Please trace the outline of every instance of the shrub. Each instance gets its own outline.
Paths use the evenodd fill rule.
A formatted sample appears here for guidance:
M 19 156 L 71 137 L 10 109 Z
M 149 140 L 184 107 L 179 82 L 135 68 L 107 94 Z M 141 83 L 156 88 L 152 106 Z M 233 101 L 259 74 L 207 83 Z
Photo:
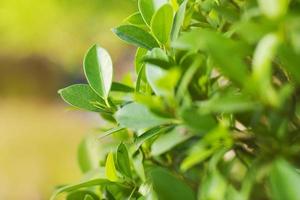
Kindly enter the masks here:
M 281 200 L 295 200 L 300 198 L 299 154 L 300 150 L 299 119 L 300 49 L 300 2 L 291 0 L 260 0 L 256 1 L 230 0 L 174 0 L 170 1 L 138 0 L 138 12 L 131 15 L 119 26 L 112 30 L 121 39 L 130 44 L 138 47 L 135 58 L 135 76 L 134 81 L 127 77 L 121 82 L 113 82 L 113 68 L 111 59 L 107 51 L 98 45 L 91 46 L 84 59 L 84 71 L 88 84 L 77 84 L 60 90 L 59 93 L 66 102 L 75 107 L 98 113 L 108 122 L 102 126 L 103 133 L 89 136 L 80 144 L 78 157 L 80 167 L 86 176 L 77 184 L 64 186 L 57 189 L 52 198 L 61 193 L 67 192 L 67 199 L 82 199 L 86 200 L 109 199 L 216 200 L 276 199 Z

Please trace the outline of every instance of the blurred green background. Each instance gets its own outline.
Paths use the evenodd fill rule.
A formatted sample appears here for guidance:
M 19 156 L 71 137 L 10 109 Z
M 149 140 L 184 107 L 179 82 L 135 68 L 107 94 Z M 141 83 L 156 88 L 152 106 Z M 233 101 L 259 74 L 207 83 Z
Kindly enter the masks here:
M 127 16 L 134 8 L 135 0 L 45 0 L 41 1 L 35 0 L 1 0 L 0 11 L 0 143 L 0 200 L 35 200 L 48 199 L 55 185 L 73 182 L 80 178 L 80 172 L 76 162 L 76 153 L 78 144 L 85 134 L 101 124 L 100 118 L 96 115 L 78 111 L 70 111 L 57 95 L 58 89 L 77 82 L 84 82 L 81 63 L 86 50 L 96 42 L 110 51 L 114 62 L 116 80 L 120 77 L 123 72 L 130 68 L 134 50 L 127 47 L 112 34 L 111 29 L 121 23 L 123 18 Z

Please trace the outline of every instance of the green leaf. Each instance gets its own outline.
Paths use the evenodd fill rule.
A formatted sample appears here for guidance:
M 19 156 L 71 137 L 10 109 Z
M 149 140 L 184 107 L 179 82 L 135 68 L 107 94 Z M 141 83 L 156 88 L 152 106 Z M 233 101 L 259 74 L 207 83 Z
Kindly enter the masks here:
M 130 162 L 128 152 L 126 146 L 122 143 L 118 146 L 117 153 L 117 165 L 120 172 L 130 178 L 132 177 L 130 165 Z
M 143 163 L 143 153 L 140 152 L 140 149 L 132 159 L 134 168 L 139 177 L 144 181 L 146 180 L 144 168 Z
M 156 10 L 162 6 L 164 4 L 168 2 L 168 0 L 138 0 L 138 7 L 141 14 L 146 24 L 150 25 L 152 18 Z
M 206 178 L 203 180 L 200 191 L 200 199 L 205 199 L 220 200 L 224 200 L 225 198 L 226 191 L 227 187 L 227 183 L 226 182 L 220 173 L 216 170 L 212 171 L 214 172 L 209 172 Z
M 115 167 L 114 158 L 114 156 L 112 152 L 110 152 L 107 157 L 106 163 L 105 166 L 105 174 L 108 180 L 112 181 L 113 182 L 119 181 L 118 180 L 117 171 Z
M 300 72 L 299 68 L 300 58 L 300 54 L 298 54 L 291 50 L 292 49 L 285 45 L 281 45 L 279 49 L 279 57 L 282 63 L 283 63 L 282 65 L 288 72 L 288 73 L 293 79 L 295 81 L 299 84 L 300 84 Z
M 97 156 L 97 151 L 95 148 L 94 141 L 94 137 L 93 137 L 87 136 L 89 137 L 85 137 L 80 144 L 78 150 L 77 157 L 79 165 L 80 168 L 83 173 L 87 172 L 93 169 L 97 168 L 98 164 Z
M 150 178 L 152 182 L 154 191 L 158 197 L 159 200 L 189 200 L 196 200 L 195 195 L 189 186 L 180 180 L 176 178 L 170 173 L 166 170 L 161 168 L 155 168 L 157 169 L 153 169 L 150 173 Z
M 196 131 L 201 134 L 205 133 L 211 130 L 217 126 L 217 122 L 216 121 L 212 116 L 211 114 L 204 114 L 197 112 L 197 109 L 193 108 L 187 108 L 183 110 L 182 110 L 180 114 L 180 115 L 182 119 L 188 126 Z
M 55 200 L 58 195 L 64 192 L 71 192 L 79 189 L 84 188 L 95 186 L 108 185 L 114 184 L 114 183 L 109 181 L 105 179 L 93 179 L 91 180 L 90 180 L 78 183 L 79 184 L 74 184 L 61 187 L 54 192 L 50 198 L 50 200 Z
M 180 31 L 184 21 L 185 14 L 187 2 L 187 0 L 185 0 L 180 6 L 174 18 L 172 27 L 171 36 L 171 40 L 174 41 L 178 38 Z
M 149 26 L 153 15 L 155 11 L 154 5 L 152 0 L 139 0 L 138 3 L 138 7 L 141 14 L 146 24 L 147 23 Z
M 80 190 L 72 192 L 67 195 L 66 200 L 86 200 L 84 199 L 88 196 L 90 200 L 99 200 L 100 198 L 94 193 L 88 190 Z
M 126 105 L 116 112 L 115 117 L 120 126 L 135 129 L 141 129 L 148 128 L 163 124 L 170 123 L 172 119 L 163 118 L 156 115 L 151 112 L 148 108 L 143 105 L 136 103 L 131 103 Z
M 154 127 L 144 132 L 139 136 L 137 138 L 135 142 L 137 150 L 146 140 L 147 140 L 159 134 L 167 132 L 174 127 L 172 126 L 156 126 L 158 127 Z
M 85 84 L 76 84 L 59 90 L 58 92 L 61 96 L 65 102 L 77 108 L 85 109 L 91 111 L 97 112 L 102 111 L 105 107 L 105 105 L 103 101 L 92 89 L 89 85 Z
M 197 102 L 198 109 L 198 112 L 203 113 L 236 113 L 249 111 L 254 110 L 258 108 L 259 104 L 247 96 L 242 94 L 239 94 L 229 93 L 227 94 L 218 94 L 205 101 Z
M 181 143 L 185 141 L 191 137 L 192 136 L 184 127 L 180 126 L 179 126 L 168 132 L 159 136 L 153 143 L 151 147 L 151 153 L 153 156 L 157 156 L 162 154 L 168 151 L 176 146 Z
M 84 200 L 94 200 L 94 199 L 91 195 L 87 194 L 84 198 Z
M 117 82 L 113 82 L 112 84 L 111 91 L 120 92 L 128 93 L 133 92 L 134 92 L 134 88 L 131 87 L 122 83 Z
M 232 145 L 232 139 L 226 128 L 220 126 L 205 135 L 198 143 L 194 145 L 190 148 L 188 156 L 184 159 L 180 167 L 182 171 L 186 171 L 187 170 L 193 166 L 203 161 L 209 157 L 220 148 L 230 148 Z
M 122 25 L 118 27 L 113 29 L 113 32 L 121 39 L 130 44 L 147 49 L 151 50 L 152 48 L 159 47 L 159 45 L 153 36 L 144 30 L 138 27 L 131 25 Z
M 100 138 L 98 139 L 101 139 L 108 136 L 109 135 L 119 132 L 124 130 L 126 128 L 120 127 L 116 127 L 111 129 L 107 131 L 106 131 L 98 137 Z
M 206 52 L 210 55 L 220 71 L 222 73 L 233 81 L 237 82 L 241 85 L 245 85 L 245 80 L 249 80 L 249 73 L 246 65 L 244 61 L 245 56 L 248 54 L 249 48 L 246 44 L 237 42 L 231 39 L 225 37 L 217 33 L 210 30 L 202 29 L 196 29 L 189 32 L 185 33 L 175 41 L 174 41 L 172 45 L 174 48 L 190 50 L 201 50 Z
M 161 68 L 151 64 L 146 64 L 146 77 L 149 84 L 155 93 L 155 94 L 159 96 L 163 96 L 165 94 L 164 90 L 161 89 L 158 84 L 158 81 L 164 77 L 166 76 L 167 71 Z
M 112 83 L 113 74 L 113 70 L 112 61 L 108 52 L 104 49 L 96 45 L 95 45 L 89 49 L 84 59 L 84 72 L 88 82 L 92 89 L 101 97 L 102 97 L 106 102 L 108 97 Z
M 156 11 L 151 21 L 151 28 L 152 32 L 157 39 L 157 40 L 163 44 L 166 44 L 169 40 L 172 27 L 173 15 L 173 9 L 171 5 L 170 4 L 166 4 L 164 5 Z
M 285 15 L 288 8 L 289 2 L 291 1 L 287 0 L 258 0 L 258 4 L 260 9 L 263 14 L 272 19 L 276 19 Z
M 135 70 L 136 74 L 140 74 L 139 73 L 141 69 L 144 64 L 143 59 L 143 57 L 147 54 L 148 50 L 143 48 L 138 48 L 135 55 Z
M 124 21 L 129 23 L 129 24 L 137 26 L 142 26 L 142 28 L 145 24 L 142 16 L 140 13 L 140 12 L 136 12 L 134 13 L 125 19 Z
M 300 192 L 299 188 L 300 182 L 300 176 L 298 172 L 296 172 L 295 168 L 286 161 L 282 159 L 278 159 L 280 160 L 275 161 L 273 165 L 270 176 L 270 181 L 271 193 L 274 200 L 298 200 L 300 196 Z

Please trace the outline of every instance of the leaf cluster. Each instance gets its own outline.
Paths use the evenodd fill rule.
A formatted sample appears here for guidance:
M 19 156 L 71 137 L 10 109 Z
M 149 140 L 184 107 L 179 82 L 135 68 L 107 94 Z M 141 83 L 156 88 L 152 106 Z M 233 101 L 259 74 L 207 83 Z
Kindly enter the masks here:
M 138 11 L 126 18 L 113 32 L 122 40 L 137 47 L 135 59 L 135 75 L 120 82 L 113 82 L 113 64 L 107 51 L 96 44 L 87 53 L 84 60 L 84 70 L 88 84 L 78 84 L 59 90 L 60 95 L 67 103 L 75 107 L 98 113 L 107 121 L 107 130 L 82 142 L 79 149 L 79 164 L 86 177 L 79 183 L 58 188 L 53 197 L 66 191 L 68 199 L 106 199 L 213 200 L 233 200 L 262 199 L 297 200 L 300 196 L 299 154 L 300 150 L 299 86 L 300 82 L 300 2 L 292 0 L 246 0 L 138 0 Z

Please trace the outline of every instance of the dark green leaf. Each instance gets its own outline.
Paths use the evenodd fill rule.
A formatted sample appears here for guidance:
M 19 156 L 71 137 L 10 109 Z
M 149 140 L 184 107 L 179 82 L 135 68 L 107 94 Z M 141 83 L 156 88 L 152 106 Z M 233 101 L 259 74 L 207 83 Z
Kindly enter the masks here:
M 171 173 L 164 169 L 159 168 L 155 168 L 157 169 L 153 169 L 150 173 L 150 177 L 153 185 L 153 188 L 159 200 L 189 200 L 196 200 L 195 195 L 191 189 L 185 183 L 178 179 L 174 177 Z
M 134 92 L 134 88 L 131 87 L 122 83 L 114 82 L 112 84 L 111 91 L 122 92 L 128 93 L 133 92 Z
M 126 146 L 122 143 L 118 146 L 117 153 L 117 162 L 119 171 L 123 174 L 130 178 L 132 177 L 130 165 L 130 162 L 128 152 Z

